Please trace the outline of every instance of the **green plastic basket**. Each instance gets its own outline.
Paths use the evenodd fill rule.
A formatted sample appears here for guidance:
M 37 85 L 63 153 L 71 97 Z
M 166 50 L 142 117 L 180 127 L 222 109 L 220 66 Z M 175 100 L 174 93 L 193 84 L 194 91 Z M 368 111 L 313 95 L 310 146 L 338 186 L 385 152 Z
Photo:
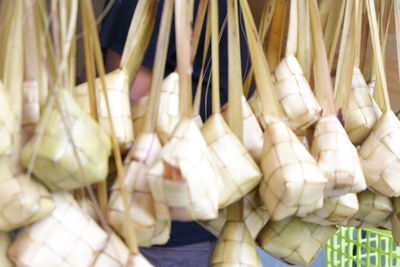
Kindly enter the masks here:
M 350 267 L 355 266 L 382 267 L 386 267 L 400 266 L 400 247 L 396 247 L 390 231 L 374 229 L 358 229 L 351 227 L 339 227 L 338 231 L 327 243 L 325 248 L 326 266 L 331 267 Z

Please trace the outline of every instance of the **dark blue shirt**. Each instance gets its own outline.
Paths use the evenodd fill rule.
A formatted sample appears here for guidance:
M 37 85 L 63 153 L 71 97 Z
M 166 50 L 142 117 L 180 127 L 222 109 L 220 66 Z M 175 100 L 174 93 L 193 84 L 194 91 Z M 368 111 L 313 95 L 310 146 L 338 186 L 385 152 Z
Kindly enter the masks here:
M 105 19 L 100 33 L 100 37 L 103 48 L 108 48 L 122 55 L 122 53 L 137 0 L 117 0 Z M 194 222 L 177 222 L 173 221 L 172 226 L 171 238 L 165 246 L 174 246 L 194 243 L 212 240 L 216 238 L 205 230 L 198 224 Z M 224 30 L 220 44 L 220 95 L 221 105 L 226 104 L 228 93 L 228 56 L 227 51 L 228 47 L 227 38 L 227 30 Z M 159 26 L 162 12 L 163 1 L 160 0 L 154 30 L 146 53 L 142 65 L 152 69 L 154 59 Z M 207 83 L 210 77 L 210 68 L 207 68 L 202 86 L 202 97 L 200 114 L 204 121 L 211 113 L 211 88 L 207 90 Z M 202 57 L 204 45 L 204 28 L 203 30 L 196 57 L 193 66 L 193 72 L 192 76 L 193 86 L 193 97 L 195 92 L 199 80 L 202 63 Z M 172 25 L 166 64 L 165 77 L 176 69 L 176 57 L 174 25 Z M 243 75 L 248 67 L 248 55 L 243 30 L 241 36 L 241 54 Z M 219 5 L 219 19 L 221 28 L 226 17 L 227 13 L 226 1 L 218 1 Z M 200 1 L 195 0 L 195 12 Z M 208 55 L 208 61 L 210 52 Z

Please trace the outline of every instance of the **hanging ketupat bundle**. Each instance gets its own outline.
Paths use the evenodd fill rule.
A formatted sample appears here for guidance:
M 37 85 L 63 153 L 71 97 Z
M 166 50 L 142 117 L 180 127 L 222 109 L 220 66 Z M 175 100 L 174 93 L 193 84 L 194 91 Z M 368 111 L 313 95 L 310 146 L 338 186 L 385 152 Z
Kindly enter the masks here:
M 182 0 L 175 2 L 176 35 L 177 41 L 177 56 L 179 79 L 179 110 L 183 116 L 174 131 L 169 141 L 164 145 L 159 158 L 153 165 L 149 171 L 149 182 L 152 193 L 156 201 L 168 207 L 171 219 L 187 221 L 199 219 L 200 220 L 208 220 L 216 218 L 218 210 L 219 198 L 219 194 L 218 175 L 210 159 L 209 151 L 206 143 L 192 117 L 190 50 L 190 23 L 189 17 L 192 12 L 189 4 Z
M 261 232 L 257 238 L 257 242 L 263 250 L 264 250 L 274 257 L 283 261 L 288 264 L 299 265 L 309 265 L 314 261 L 321 249 L 330 238 L 334 235 L 337 230 L 336 226 L 323 226 L 304 222 L 297 218 L 292 217 L 279 221 L 269 222 Z
M 310 8 L 313 37 L 313 41 L 315 49 L 313 69 L 314 69 L 315 89 L 318 101 L 323 109 L 323 113 L 321 118 L 315 127 L 311 149 L 311 153 L 317 161 L 318 165 L 325 175 L 328 180 L 326 191 L 325 193 L 327 197 L 337 197 L 347 193 L 355 193 L 363 191 L 366 187 L 365 179 L 359 161 L 357 151 L 347 136 L 343 127 L 337 117 L 337 111 L 333 97 L 332 85 L 330 81 L 330 73 L 327 58 L 318 11 L 317 5 L 311 4 Z M 339 85 L 341 87 L 350 86 L 351 79 L 341 79 Z M 352 1 L 347 1 L 347 14 L 351 14 Z M 345 28 L 343 32 L 351 32 L 350 30 Z M 347 16 L 347 23 L 350 24 L 350 18 Z
M 149 168 L 158 156 L 161 150 L 161 145 L 156 134 L 146 133 L 142 133 L 136 139 L 125 161 L 125 175 L 124 180 L 127 192 L 130 194 L 130 211 L 134 224 L 137 241 L 139 246 L 148 246 L 156 244 L 163 244 L 169 239 L 170 223 L 169 217 L 162 218 L 162 214 L 168 214 L 168 211 L 160 212 L 164 207 L 159 206 L 155 203 L 151 194 L 147 179 L 147 173 Z M 123 236 L 127 234 L 126 229 L 127 225 L 124 222 L 124 214 L 123 205 L 118 184 L 115 184 L 112 189 L 109 206 L 108 216 L 111 225 L 115 228 L 117 232 Z
M 280 104 L 290 127 L 295 131 L 304 129 L 318 121 L 321 112 L 321 108 L 318 103 L 303 73 L 302 69 L 295 56 L 297 52 L 297 43 L 298 25 L 297 12 L 298 14 L 297 0 L 292 0 L 290 3 L 290 12 L 288 36 L 286 46 L 286 55 L 277 66 L 274 72 L 275 78 L 276 78 L 275 89 L 277 100 Z
M 107 88 L 107 92 L 110 103 L 112 114 L 112 119 L 117 139 L 120 144 L 122 149 L 127 149 L 134 139 L 130 102 L 130 90 L 145 53 L 147 45 L 150 39 L 155 20 L 155 16 L 157 8 L 157 1 L 153 0 L 140 1 L 136 9 L 132 19 L 122 57 L 120 67 L 105 76 Z M 96 80 L 97 95 L 97 102 L 99 121 L 102 127 L 110 134 L 110 128 L 108 120 L 108 114 L 105 105 L 104 96 L 99 88 L 100 86 L 100 81 Z M 86 83 L 74 88 L 75 96 L 86 111 L 89 111 L 89 95 L 88 84 Z
M 82 187 L 86 184 L 95 183 L 103 180 L 107 177 L 108 163 L 108 158 L 110 154 L 111 146 L 109 137 L 91 117 L 78 106 L 78 105 L 66 89 L 59 89 L 54 97 L 53 101 L 49 101 L 48 105 L 45 109 L 40 121 L 36 127 L 34 136 L 23 148 L 21 156 L 21 161 L 26 167 L 30 166 L 32 157 L 37 154 L 33 167 L 33 173 L 52 190 L 68 190 Z M 81 166 L 84 173 L 82 177 Z M 65 130 L 68 126 L 69 130 Z
M 213 113 L 204 124 L 201 131 L 212 155 L 212 159 L 218 171 L 221 180 L 219 208 L 223 208 L 242 198 L 255 188 L 258 184 L 261 178 L 261 173 L 258 167 L 240 141 L 235 135 L 226 123 L 220 112 L 219 62 L 218 33 L 219 33 L 218 4 L 211 2 L 209 12 L 211 19 L 212 63 L 212 108 Z M 231 98 L 233 95 L 229 94 L 229 106 L 236 104 Z M 234 106 L 241 114 L 241 107 Z M 241 101 L 240 95 L 239 100 Z
M 344 224 L 357 213 L 359 209 L 359 205 L 356 193 L 349 193 L 338 197 L 329 198 L 325 198 L 323 207 L 306 216 L 300 219 L 304 220 L 303 221 L 321 225 L 329 225 Z
M 349 92 L 344 92 L 344 102 L 342 108 L 345 129 L 351 141 L 355 144 L 360 144 L 367 138 L 376 122 L 378 120 L 382 113 L 377 105 L 361 72 L 360 67 L 360 61 L 361 47 L 362 43 L 361 43 L 363 11 L 363 1 L 357 1 L 354 7 L 356 19 L 355 20 L 355 30 L 353 39 L 355 48 L 354 47 L 355 61 L 352 77 L 352 85 Z M 344 68 L 345 73 L 349 71 Z
M 394 208 L 393 207 L 392 200 L 388 197 L 377 194 L 368 190 L 366 190 L 356 195 L 358 199 L 359 205 L 359 209 L 357 213 L 346 223 L 346 226 L 351 226 L 359 228 L 367 228 L 378 227 L 384 225 L 388 221 L 390 216 L 393 212 Z
M 315 161 L 296 136 L 284 122 L 279 120 L 280 115 L 277 106 L 272 90 L 273 86 L 267 63 L 264 57 L 260 42 L 254 34 L 255 30 L 254 21 L 251 21 L 251 13 L 245 1 L 241 0 L 246 30 L 249 42 L 249 50 L 254 68 L 258 92 L 263 105 L 263 115 L 266 126 L 264 137 L 264 146 L 261 158 L 261 167 L 264 175 L 259 189 L 260 195 L 267 209 L 272 220 L 279 220 L 292 215 L 304 215 L 317 209 L 322 207 L 323 201 L 323 194 L 326 184 L 326 179 L 317 166 Z
M 71 195 L 67 193 L 54 193 L 53 197 L 56 204 L 56 208 L 51 215 L 23 229 L 19 234 L 8 250 L 8 255 L 13 262 L 18 266 L 42 267 L 43 266 L 90 266 L 93 261 L 96 254 L 100 252 L 106 244 L 107 238 L 106 234 L 89 216 L 82 212 L 78 205 Z
M 22 98 L 23 62 L 22 57 L 23 51 L 22 44 L 24 9 L 23 2 L 3 1 L 1 7 L 1 12 L 7 12 L 9 21 L 3 25 L 3 31 L 0 40 L 2 47 L 1 51 L 5 54 L 0 57 L 2 63 L 0 68 L 4 68 L 4 87 L 0 80 L 0 131 L 2 139 L 0 146 L 0 167 L 1 173 L 0 178 L 2 186 L 0 188 L 0 211 L 0 231 L 10 231 L 26 225 L 42 218 L 48 215 L 53 210 L 54 206 L 51 196 L 45 188 L 40 184 L 26 175 L 19 162 L 20 144 L 21 136 L 22 106 L 21 102 Z
M 376 87 L 378 99 L 378 103 L 383 112 L 383 114 L 374 126 L 371 133 L 361 146 L 359 152 L 363 169 L 369 189 L 376 192 L 389 197 L 396 197 L 400 196 L 400 184 L 398 181 L 398 174 L 400 170 L 400 155 L 398 152 L 400 149 L 400 122 L 391 109 L 390 104 L 384 67 L 381 47 L 378 34 L 378 30 L 374 2 L 371 0 L 367 0 L 367 8 L 370 27 L 378 77 Z

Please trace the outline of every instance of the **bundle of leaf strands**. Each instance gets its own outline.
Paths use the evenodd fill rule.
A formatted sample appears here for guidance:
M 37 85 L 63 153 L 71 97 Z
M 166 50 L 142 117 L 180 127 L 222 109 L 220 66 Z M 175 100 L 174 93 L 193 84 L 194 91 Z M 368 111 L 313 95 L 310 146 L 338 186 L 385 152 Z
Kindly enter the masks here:
M 273 221 L 268 223 L 260 233 L 257 238 L 257 242 L 263 250 L 264 250 L 274 257 L 288 264 L 299 265 L 309 265 L 318 255 L 321 249 L 330 238 L 334 235 L 337 230 L 336 226 L 325 226 L 304 222 L 300 218 L 291 217 L 280 221 Z
M 352 144 L 347 135 L 343 127 L 337 117 L 337 111 L 334 100 L 326 51 L 323 41 L 322 32 L 319 15 L 317 9 L 317 3 L 313 0 L 310 4 L 310 8 L 313 38 L 314 47 L 315 47 L 313 70 L 314 70 L 315 90 L 317 98 L 323 110 L 322 116 L 315 127 L 311 148 L 311 153 L 317 161 L 318 165 L 325 175 L 328 180 L 325 196 L 329 197 L 337 197 L 347 193 L 355 193 L 363 191 L 366 187 L 365 179 L 360 164 L 356 148 Z M 347 7 L 352 8 L 352 3 L 350 0 Z
M 263 53 L 260 42 L 254 33 L 255 29 L 254 22 L 251 17 L 250 11 L 243 3 L 242 8 L 246 31 L 248 37 L 250 54 L 254 68 L 256 82 L 259 95 L 262 101 L 263 117 L 266 127 L 264 135 L 264 146 L 261 158 L 261 168 L 264 175 L 259 188 L 260 195 L 267 209 L 272 220 L 279 220 L 294 215 L 304 215 L 317 209 L 322 207 L 323 201 L 323 194 L 326 184 L 326 179 L 317 166 L 315 161 L 296 136 L 284 122 L 280 120 L 280 113 L 272 90 L 273 88 L 272 79 L 266 62 Z
M 362 145 L 359 151 L 361 162 L 369 189 L 376 192 L 389 197 L 396 197 L 400 195 L 400 187 L 397 176 L 400 166 L 400 159 L 397 152 L 400 145 L 400 123 L 390 107 L 386 78 L 384 69 L 381 45 L 379 40 L 378 31 L 374 1 L 367 0 L 367 8 L 371 35 L 375 58 L 376 58 L 377 78 L 377 86 L 376 93 L 379 106 L 383 112 L 382 115 L 374 126 L 370 134 Z
M 359 205 L 356 193 L 349 193 L 338 197 L 325 198 L 323 207 L 306 216 L 300 219 L 304 221 L 321 225 L 329 225 L 346 224 L 349 219 L 353 218 L 359 209 Z
M 369 190 L 366 190 L 356 195 L 358 199 L 359 205 L 359 211 L 344 225 L 360 228 L 369 228 L 383 226 L 390 219 L 390 215 L 392 214 L 394 210 L 392 200 L 388 197 L 377 194 Z
M 229 127 L 223 118 L 220 112 L 219 61 L 218 36 L 219 31 L 218 18 L 218 3 L 210 3 L 211 24 L 212 58 L 212 89 L 213 113 L 206 121 L 201 129 L 204 138 L 208 145 L 221 180 L 220 197 L 219 208 L 223 208 L 239 200 L 253 190 L 257 185 L 261 178 L 261 172 L 256 164 L 238 138 Z M 235 110 L 239 110 L 241 115 L 241 106 L 235 106 L 235 102 L 229 99 L 229 106 Z M 241 83 L 241 79 L 239 76 L 236 82 Z M 241 120 L 241 118 L 236 117 L 235 120 Z M 230 109 L 229 112 L 234 112 Z M 240 95 L 239 100 L 241 101 Z
M 276 80 L 275 89 L 277 100 L 280 104 L 290 127 L 295 131 L 304 129 L 318 121 L 321 112 L 321 108 L 318 103 L 305 77 L 304 77 L 302 69 L 296 58 L 297 50 L 298 18 L 298 12 L 297 1 L 290 1 L 290 12 L 288 36 L 286 46 L 286 55 L 277 66 L 274 72 L 274 75 Z

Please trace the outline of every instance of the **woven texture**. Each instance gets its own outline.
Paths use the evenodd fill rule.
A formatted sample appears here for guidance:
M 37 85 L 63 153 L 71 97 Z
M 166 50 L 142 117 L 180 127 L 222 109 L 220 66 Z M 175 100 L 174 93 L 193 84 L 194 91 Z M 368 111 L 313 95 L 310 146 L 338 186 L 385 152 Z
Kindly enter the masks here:
M 258 193 L 257 189 L 246 195 L 243 199 L 244 211 L 243 218 L 248 230 L 253 238 L 256 238 L 259 232 L 265 225 L 268 222 L 269 218 L 268 212 L 266 211 L 265 207 L 262 206 L 262 202 Z M 208 221 L 203 221 L 199 222 L 202 226 L 214 235 L 218 237 L 220 234 L 227 220 L 227 209 L 220 210 L 216 219 Z
M 345 124 L 345 129 L 351 141 L 355 144 L 361 144 L 367 137 L 370 133 L 373 127 L 381 115 L 382 113 L 372 96 L 362 74 L 358 68 L 354 68 L 353 72 L 352 87 L 351 92 L 348 96 L 348 102 L 343 111 Z
M 129 144 L 133 142 L 134 136 L 131 113 L 131 110 L 129 98 L 130 90 L 127 77 L 125 72 L 119 69 L 105 75 L 106 89 L 108 98 L 113 122 L 113 125 L 116 137 L 122 148 L 126 148 Z M 102 93 L 100 78 L 96 78 L 95 82 L 98 119 L 101 126 L 109 135 L 111 133 L 106 103 L 103 92 Z M 74 97 L 80 105 L 86 112 L 90 113 L 90 105 L 88 84 L 86 83 L 77 86 L 74 90 Z
M 68 190 L 83 187 L 86 183 L 95 183 L 105 179 L 108 171 L 108 159 L 111 149 L 110 139 L 97 123 L 86 113 L 81 110 L 81 109 L 66 90 L 60 90 L 57 96 L 64 111 L 64 117 L 66 124 L 69 129 L 79 157 L 79 162 L 76 156 L 63 120 L 63 116 L 57 106 L 51 109 L 47 106 L 36 129 L 34 137 L 23 147 L 21 160 L 27 168 L 36 150 L 37 156 L 33 168 L 33 172 L 50 190 Z M 43 138 L 37 143 L 41 136 L 43 132 Z M 85 174 L 84 178 L 81 171 Z
M 308 222 L 323 225 L 327 225 L 346 224 L 348 220 L 354 216 L 359 210 L 359 205 L 356 193 L 349 193 L 336 198 L 325 198 L 323 207 L 306 216 L 301 220 Z
M 318 103 L 304 75 L 300 65 L 295 57 L 291 55 L 288 55 L 279 63 L 274 72 L 274 75 L 276 79 L 275 88 L 276 96 L 287 118 L 288 123 L 292 130 L 299 130 L 304 129 L 318 121 L 321 112 L 321 108 Z
M 105 247 L 97 254 L 93 262 L 92 267 L 119 267 L 126 266 L 128 262 L 130 254 L 129 250 L 119 237 L 115 234 L 111 233 L 108 237 Z
M 381 194 L 391 197 L 400 196 L 400 185 L 399 181 L 400 165 L 400 123 L 393 112 L 389 110 L 383 114 L 375 125 L 371 133 L 364 142 L 359 151 L 362 166 L 369 189 Z
M 249 104 L 243 95 L 241 99 L 242 101 L 242 105 L 243 123 L 242 121 L 243 129 L 243 134 L 242 139 L 244 147 L 246 148 L 254 160 L 259 163 L 263 145 L 263 132 L 261 127 Z M 226 105 L 222 108 L 221 112 L 227 122 L 228 120 L 228 105 Z
M 1 172 L 0 179 L 0 231 L 10 231 L 31 223 L 49 215 L 55 207 L 50 194 L 43 185 L 37 182 L 32 178 L 22 175 L 13 176 L 10 166 L 9 159 L 5 157 L 0 157 L 0 168 Z
M 216 113 L 207 119 L 207 120 L 201 130 L 205 140 L 207 143 L 213 157 L 213 161 L 218 170 L 221 181 L 219 209 L 225 207 L 240 199 L 249 193 L 257 186 L 261 179 L 261 171 L 239 140 L 227 125 L 220 113 Z
M 53 197 L 56 204 L 56 208 L 50 216 L 25 228 L 18 236 L 9 249 L 8 255 L 17 266 L 41 267 L 48 266 L 90 266 L 94 259 L 95 255 L 105 247 L 107 239 L 106 233 L 87 215 L 83 213 L 71 195 L 64 193 L 54 193 Z
M 148 107 L 149 96 L 145 95 L 139 99 L 133 104 L 132 103 L 131 108 L 132 118 L 135 135 L 138 136 L 144 129 L 145 122 L 147 109 Z
M 263 116 L 262 109 L 263 111 L 261 99 L 257 91 L 256 90 L 248 101 L 248 103 L 254 115 L 257 119 L 259 123 L 259 124 L 262 128 L 264 131 L 267 127 Z
M 23 125 L 28 124 L 33 124 L 38 122 L 40 117 L 40 112 L 39 93 L 38 82 L 35 80 L 26 80 L 23 84 L 23 100 L 22 119 L 22 123 Z
M 11 109 L 9 100 L 9 96 L 5 90 L 3 85 L 0 80 L 0 134 L 1 138 L 0 145 L 0 155 L 9 154 L 12 146 L 12 142 L 13 124 L 14 118 Z
M 161 144 L 156 134 L 149 134 L 142 133 L 138 137 L 130 150 L 128 155 L 125 160 L 125 173 L 124 180 L 126 190 L 130 197 L 130 213 L 134 224 L 137 242 L 139 246 L 150 246 L 156 244 L 163 244 L 167 242 L 169 238 L 170 228 L 170 220 L 157 215 L 157 210 L 164 208 L 164 204 L 156 208 L 157 203 L 154 200 L 149 187 L 147 173 L 149 168 L 158 156 L 161 150 Z M 117 181 L 112 188 L 108 212 L 109 222 L 120 235 L 127 238 L 127 224 L 125 222 L 124 208 L 121 193 Z M 162 214 L 169 213 L 167 210 Z
M 230 266 L 245 267 L 261 267 L 262 265 L 257 253 L 255 243 L 246 226 L 243 222 L 228 221 L 225 225 L 214 248 L 210 261 L 209 266 L 222 266 L 226 267 Z
M 170 140 L 163 148 L 159 158 L 149 170 L 149 182 L 152 194 L 156 201 L 169 207 L 169 211 L 171 219 L 187 221 L 194 220 L 209 220 L 217 217 L 219 200 L 219 190 L 220 186 L 217 171 L 211 162 L 208 148 L 196 124 L 191 119 L 182 119 L 176 127 Z
M 108 266 L 113 267 L 125 266 L 128 262 L 129 256 L 129 250 L 119 237 L 113 233 L 109 235 L 107 242 L 105 246 L 97 255 L 93 263 L 92 267 L 104 267 Z
M 286 217 L 294 215 L 303 216 L 317 209 L 322 207 L 324 191 L 326 186 L 326 179 L 318 167 L 314 159 L 296 136 L 283 121 L 269 123 L 264 135 L 264 147 L 262 155 L 261 166 L 264 176 L 259 188 L 260 195 L 266 207 L 270 214 L 271 219 L 276 220 L 280 220 Z
M 357 195 L 359 203 L 359 210 L 352 219 L 348 221 L 347 226 L 351 226 L 359 228 L 371 228 L 381 226 L 385 224 L 388 220 L 393 211 L 393 207 L 392 200 L 388 197 L 377 194 L 368 190 L 365 190 Z
M 338 197 L 347 193 L 355 193 L 360 192 L 366 189 L 366 184 L 365 180 L 356 148 L 353 146 L 339 120 L 334 116 L 328 116 L 320 119 L 320 120 L 316 126 L 311 147 L 311 153 L 317 161 L 318 165 L 325 175 L 328 180 L 326 191 L 326 196 L 331 197 Z
M 297 218 L 292 217 L 281 221 L 271 222 L 267 224 L 258 236 L 257 241 L 260 246 L 272 256 L 289 264 L 300 265 L 307 265 L 311 264 L 327 241 L 334 235 L 337 230 L 337 228 L 333 226 L 323 226 L 304 222 Z
M 10 260 L 7 255 L 7 251 L 9 246 L 11 243 L 11 237 L 9 233 L 1 232 L 0 233 L 0 266 L 5 267 L 12 267 L 14 266 Z

